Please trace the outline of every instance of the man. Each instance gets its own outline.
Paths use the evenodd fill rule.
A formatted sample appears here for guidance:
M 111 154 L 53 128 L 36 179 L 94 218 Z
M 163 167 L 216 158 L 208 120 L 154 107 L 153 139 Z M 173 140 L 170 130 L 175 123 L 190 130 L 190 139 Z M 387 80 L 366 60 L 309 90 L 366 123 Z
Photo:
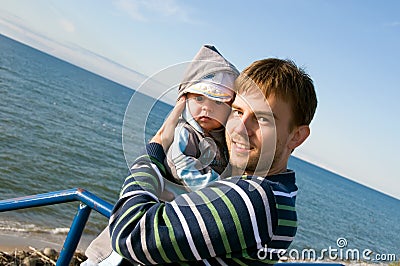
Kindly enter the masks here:
M 109 223 L 113 249 L 133 263 L 146 264 L 209 265 L 263 265 L 277 262 L 281 249 L 287 249 L 296 233 L 297 219 L 295 209 L 296 186 L 294 172 L 287 169 L 288 158 L 293 150 L 304 142 L 310 133 L 309 125 L 315 112 L 317 102 L 313 84 L 309 76 L 291 62 L 277 59 L 268 59 L 255 62 L 242 72 L 235 84 L 237 94 L 232 106 L 232 111 L 226 126 L 226 136 L 233 174 L 246 174 L 241 176 L 228 178 L 215 182 L 200 190 L 179 196 L 171 202 L 160 202 L 159 197 L 163 191 L 163 177 L 165 170 L 162 163 L 165 157 L 164 151 L 172 141 L 171 136 L 178 116 L 183 108 L 181 99 L 163 126 L 146 147 L 148 154 L 138 158 L 131 169 L 132 174 L 126 178 Z

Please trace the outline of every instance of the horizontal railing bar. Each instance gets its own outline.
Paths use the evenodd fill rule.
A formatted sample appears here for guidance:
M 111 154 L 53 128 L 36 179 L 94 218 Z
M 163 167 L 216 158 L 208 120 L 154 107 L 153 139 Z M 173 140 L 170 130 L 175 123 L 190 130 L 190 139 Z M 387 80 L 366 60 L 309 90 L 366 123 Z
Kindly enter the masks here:
M 113 205 L 103 200 L 90 192 L 80 188 L 71 189 L 58 191 L 20 197 L 4 200 L 0 200 L 0 212 L 43 206 L 52 205 L 61 203 L 65 203 L 75 201 L 80 201 L 101 214 L 109 218 L 113 207 Z

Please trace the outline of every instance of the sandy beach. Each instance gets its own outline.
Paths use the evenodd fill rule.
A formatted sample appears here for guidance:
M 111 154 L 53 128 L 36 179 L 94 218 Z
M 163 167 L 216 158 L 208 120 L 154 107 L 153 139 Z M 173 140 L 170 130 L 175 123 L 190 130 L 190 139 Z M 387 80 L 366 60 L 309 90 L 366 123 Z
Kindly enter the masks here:
M 55 249 L 59 251 L 62 247 L 62 244 L 52 242 L 34 238 L 14 235 L 8 235 L 0 234 L 0 251 L 7 252 L 13 252 L 16 250 L 25 250 L 25 251 L 29 250 L 29 246 L 33 247 L 37 249 L 42 249 L 48 247 L 54 248 Z
M 56 262 L 62 248 L 63 242 L 57 243 L 36 238 L 18 235 L 10 235 L 0 234 L 0 265 L 55 265 Z M 80 263 L 86 259 L 84 252 L 87 246 L 87 243 L 80 243 L 71 261 L 71 265 L 80 265 Z
M 37 249 L 51 248 L 59 251 L 61 250 L 66 236 L 63 238 L 57 239 L 57 241 L 53 240 L 46 240 L 42 237 L 36 237 L 14 234 L 16 235 L 6 234 L 0 233 L 0 251 L 7 252 L 12 252 L 16 250 L 22 250 L 26 251 L 29 250 L 29 247 L 33 247 Z M 80 242 L 78 246 L 77 251 L 84 251 L 87 247 L 90 241 L 90 240 L 83 238 Z

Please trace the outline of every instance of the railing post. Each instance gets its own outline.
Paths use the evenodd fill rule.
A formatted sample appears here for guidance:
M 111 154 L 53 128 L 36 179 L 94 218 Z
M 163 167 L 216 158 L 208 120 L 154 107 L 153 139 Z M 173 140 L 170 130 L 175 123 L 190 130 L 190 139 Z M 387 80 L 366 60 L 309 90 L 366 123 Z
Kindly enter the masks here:
M 86 205 L 81 203 L 78 208 L 77 214 L 75 216 L 67 236 L 62 249 L 61 250 L 60 255 L 57 261 L 56 266 L 68 266 L 70 263 L 81 237 L 86 223 L 89 217 L 91 211 L 90 207 Z

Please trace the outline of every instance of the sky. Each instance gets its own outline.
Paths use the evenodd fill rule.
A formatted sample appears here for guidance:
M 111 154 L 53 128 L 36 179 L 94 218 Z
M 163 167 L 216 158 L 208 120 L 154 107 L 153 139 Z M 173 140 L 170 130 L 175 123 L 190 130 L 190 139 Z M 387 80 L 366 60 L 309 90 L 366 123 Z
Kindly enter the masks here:
M 203 44 L 212 44 L 241 71 L 255 60 L 271 57 L 290 59 L 306 70 L 314 80 L 318 99 L 318 108 L 311 126 L 311 135 L 302 146 L 294 151 L 295 156 L 394 197 L 400 199 L 400 175 L 394 167 L 400 163 L 400 118 L 400 64 L 400 0 L 330 0 L 233 1 L 133 0 L 88 0 L 84 1 L 72 0 L 51 1 L 47 0 L 0 0 L 0 33 L 124 85 L 134 89 L 149 76 L 173 65 L 191 60 Z M 154 86 L 153 90 L 141 91 L 157 98 L 162 93 Z

